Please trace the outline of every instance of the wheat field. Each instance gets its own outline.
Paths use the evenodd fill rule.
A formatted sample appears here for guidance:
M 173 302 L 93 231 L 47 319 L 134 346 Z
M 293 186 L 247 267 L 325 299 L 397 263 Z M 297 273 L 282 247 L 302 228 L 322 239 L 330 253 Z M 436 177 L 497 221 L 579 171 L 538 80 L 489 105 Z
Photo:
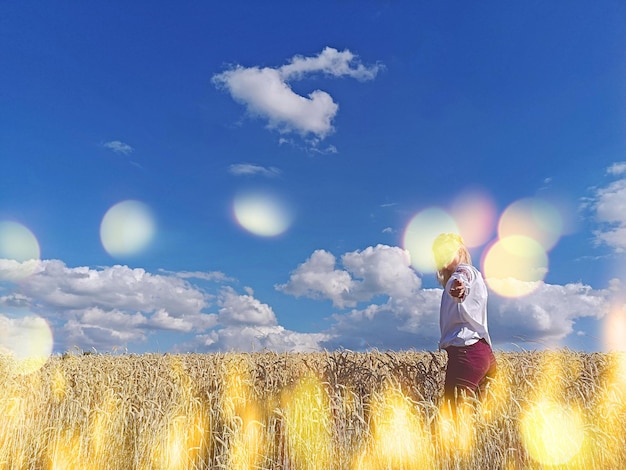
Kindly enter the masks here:
M 248 469 L 347 469 L 615 469 L 626 468 L 626 358 L 623 354 L 581 353 L 565 350 L 538 352 L 496 352 L 500 372 L 481 401 L 467 399 L 454 421 L 440 404 L 445 373 L 446 353 L 414 352 L 368 352 L 177 354 L 116 355 L 75 353 L 48 358 L 41 367 L 26 370 L 10 356 L 0 357 L 0 469 Z

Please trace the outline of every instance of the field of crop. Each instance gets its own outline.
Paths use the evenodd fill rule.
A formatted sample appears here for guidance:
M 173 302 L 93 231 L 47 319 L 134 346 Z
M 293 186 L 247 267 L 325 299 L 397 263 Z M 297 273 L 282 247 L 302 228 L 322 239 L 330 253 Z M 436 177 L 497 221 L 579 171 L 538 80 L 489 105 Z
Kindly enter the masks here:
M 469 400 L 453 421 L 440 405 L 446 361 L 445 353 L 403 352 L 250 353 L 167 355 L 155 354 L 133 355 L 69 354 L 49 358 L 44 366 L 26 375 L 9 356 L 0 358 L 0 469 L 302 469 L 537 469 L 541 468 L 612 469 L 626 468 L 626 357 L 621 354 L 590 354 L 561 350 L 549 352 L 496 353 L 500 372 L 481 402 Z

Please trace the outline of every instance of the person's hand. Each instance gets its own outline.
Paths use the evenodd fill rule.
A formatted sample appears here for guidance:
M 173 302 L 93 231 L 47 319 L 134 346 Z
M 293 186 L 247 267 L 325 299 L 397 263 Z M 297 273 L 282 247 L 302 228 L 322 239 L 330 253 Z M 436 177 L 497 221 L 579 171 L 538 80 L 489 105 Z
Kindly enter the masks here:
M 462 299 L 465 295 L 465 286 L 462 282 L 457 279 L 453 279 L 453 281 L 449 292 L 451 296 L 458 299 Z

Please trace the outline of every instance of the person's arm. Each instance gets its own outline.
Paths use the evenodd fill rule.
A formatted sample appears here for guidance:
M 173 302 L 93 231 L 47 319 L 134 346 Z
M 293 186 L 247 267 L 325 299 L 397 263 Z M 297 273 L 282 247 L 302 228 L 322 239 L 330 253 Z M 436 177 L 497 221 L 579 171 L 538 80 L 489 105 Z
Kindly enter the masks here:
M 456 301 L 461 302 L 469 295 L 470 289 L 475 277 L 474 272 L 467 266 L 459 265 L 451 277 L 452 281 L 449 293 Z

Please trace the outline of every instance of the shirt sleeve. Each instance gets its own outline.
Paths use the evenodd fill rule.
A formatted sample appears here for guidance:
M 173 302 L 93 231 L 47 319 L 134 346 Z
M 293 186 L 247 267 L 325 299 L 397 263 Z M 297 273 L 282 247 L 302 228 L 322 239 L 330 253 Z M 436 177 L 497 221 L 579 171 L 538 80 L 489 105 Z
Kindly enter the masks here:
M 457 279 L 464 285 L 465 289 L 464 294 L 462 298 L 458 299 L 461 303 L 470 293 L 471 288 L 476 278 L 476 275 L 474 271 L 471 267 L 467 265 L 462 264 L 456 267 L 456 271 L 452 274 L 451 279 Z

